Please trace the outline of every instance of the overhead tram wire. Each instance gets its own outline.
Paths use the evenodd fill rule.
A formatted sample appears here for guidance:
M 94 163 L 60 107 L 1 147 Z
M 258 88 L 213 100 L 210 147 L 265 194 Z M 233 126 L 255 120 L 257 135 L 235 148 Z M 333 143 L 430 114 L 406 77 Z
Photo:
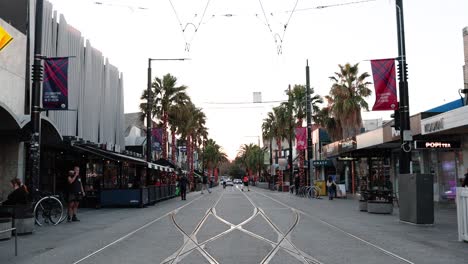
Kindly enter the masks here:
M 190 52 L 190 46 L 195 36 L 195 33 L 197 33 L 202 23 L 211 0 L 207 0 L 207 2 L 205 6 L 201 17 L 197 25 L 194 24 L 193 19 L 189 22 L 185 23 L 185 25 L 183 25 L 182 20 L 181 20 L 179 15 L 174 4 L 173 4 L 172 0 L 169 0 L 170 3 L 174 13 L 179 23 L 185 43 L 185 51 Z M 187 40 L 187 38 L 185 32 L 188 26 L 190 26 L 191 24 L 194 28 L 195 32 L 192 36 L 190 40 Z M 197 12 L 196 14 L 195 12 L 194 18 L 198 16 Z
M 262 0 L 259 0 L 260 5 L 268 27 L 269 29 L 272 34 L 274 40 L 277 47 L 277 51 L 278 55 L 282 54 L 282 48 L 283 42 L 287 28 L 296 8 L 298 4 L 299 0 L 296 0 L 293 10 L 291 11 L 287 21 L 286 24 L 279 23 L 283 25 L 283 31 L 281 37 L 278 32 L 274 33 L 272 29 L 270 23 L 268 19 L 263 5 Z M 273 13 L 269 13 L 272 15 L 273 17 Z M 277 39 L 277 38 L 279 39 L 279 44 Z
M 269 30 L 277 47 L 277 51 L 278 55 L 282 54 L 282 48 L 287 28 L 291 20 L 294 13 L 326 8 L 346 6 L 379 1 L 377 0 L 364 0 L 347 2 L 343 3 L 324 5 L 306 8 L 297 9 L 297 7 L 299 0 L 296 0 L 295 4 L 292 10 L 277 11 L 269 12 L 269 15 L 273 17 L 274 15 L 282 13 L 290 13 L 286 23 L 277 22 L 283 26 L 283 32 L 274 32 L 272 28 L 265 9 L 262 0 L 259 0 L 260 5 L 265 21 L 262 20 L 259 13 L 253 13 L 249 15 L 229 13 L 212 14 L 205 23 L 204 20 L 209 5 L 211 0 L 207 0 L 207 1 L 200 19 L 197 24 L 193 19 L 183 25 L 182 21 L 172 0 L 169 1 L 178 22 L 185 42 L 185 51 L 190 52 L 190 46 L 202 23 L 205 24 L 217 17 L 223 17 L 230 18 L 234 17 L 251 16 L 258 18 Z M 113 4 L 111 0 L 105 2 L 95 1 L 94 4 L 129 8 L 132 12 L 136 10 L 148 10 L 152 8 L 118 4 Z M 195 31 L 190 40 L 188 40 L 185 32 L 188 26 L 193 26 Z M 194 13 L 194 18 L 198 17 L 198 13 Z
M 254 104 L 252 105 L 258 104 L 275 103 L 287 102 L 287 100 L 275 100 L 273 101 L 252 102 L 203 102 L 203 104 L 224 104 L 228 105 L 245 104 Z

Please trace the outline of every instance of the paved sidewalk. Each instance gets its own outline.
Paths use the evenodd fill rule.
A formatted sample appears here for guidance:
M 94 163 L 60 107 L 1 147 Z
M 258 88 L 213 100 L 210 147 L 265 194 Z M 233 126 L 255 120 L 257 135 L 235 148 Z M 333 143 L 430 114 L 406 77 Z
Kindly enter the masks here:
M 78 218 L 82 221 L 67 223 L 66 221 L 56 226 L 35 227 L 35 233 L 30 235 L 18 236 L 18 257 L 14 257 L 14 238 L 6 241 L 0 241 L 0 263 L 33 263 L 28 260 L 34 258 L 34 263 L 43 263 L 37 257 L 52 252 L 68 244 L 77 245 L 75 254 L 79 255 L 81 251 L 83 254 L 97 247 L 110 243 L 124 235 L 130 230 L 136 229 L 158 217 L 162 217 L 176 208 L 189 203 L 196 198 L 201 198 L 199 192 L 192 192 L 187 194 L 187 201 L 180 201 L 180 197 L 160 202 L 154 205 L 143 208 L 106 208 L 96 209 L 80 208 L 78 212 Z

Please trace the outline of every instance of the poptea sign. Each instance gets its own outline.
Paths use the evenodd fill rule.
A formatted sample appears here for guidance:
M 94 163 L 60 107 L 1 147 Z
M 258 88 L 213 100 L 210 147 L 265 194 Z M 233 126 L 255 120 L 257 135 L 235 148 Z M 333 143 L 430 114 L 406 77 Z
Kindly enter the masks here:
M 415 148 L 416 149 L 454 149 L 462 147 L 459 141 L 426 141 L 416 140 L 415 142 L 414 140 Z

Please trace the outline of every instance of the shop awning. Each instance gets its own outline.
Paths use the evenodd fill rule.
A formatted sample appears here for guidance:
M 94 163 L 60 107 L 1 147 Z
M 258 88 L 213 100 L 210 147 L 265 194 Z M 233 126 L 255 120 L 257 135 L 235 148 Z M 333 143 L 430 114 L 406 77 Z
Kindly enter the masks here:
M 149 168 L 150 168 L 162 171 L 172 172 L 173 170 L 172 168 L 165 166 L 160 165 L 153 163 L 147 163 L 148 167 Z
M 72 147 L 91 154 L 94 155 L 107 159 L 115 161 L 128 161 L 136 163 L 143 165 L 147 165 L 147 161 L 144 160 L 136 157 L 129 156 L 122 154 L 101 149 L 92 146 L 86 145 L 72 144 Z

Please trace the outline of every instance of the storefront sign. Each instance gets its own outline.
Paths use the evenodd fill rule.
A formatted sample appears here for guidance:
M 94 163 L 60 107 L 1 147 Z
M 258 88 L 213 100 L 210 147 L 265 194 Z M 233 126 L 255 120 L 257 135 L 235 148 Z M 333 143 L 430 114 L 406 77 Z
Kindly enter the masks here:
M 323 151 L 326 157 L 331 157 L 339 155 L 340 151 L 340 146 L 339 142 L 335 142 L 328 144 L 324 146 L 323 147 L 324 151 Z
M 444 129 L 444 118 L 441 118 L 438 120 L 424 125 L 424 131 L 425 133 L 429 133 L 442 130 Z
M 458 141 L 424 141 L 416 140 L 415 142 L 414 140 L 415 149 L 453 149 L 460 148 L 462 144 Z
M 354 137 L 341 141 L 340 144 L 341 148 L 340 152 L 344 152 L 354 150 L 356 149 L 356 138 Z
M 330 161 L 332 160 L 313 160 L 312 162 L 313 166 L 333 166 L 332 162 Z

